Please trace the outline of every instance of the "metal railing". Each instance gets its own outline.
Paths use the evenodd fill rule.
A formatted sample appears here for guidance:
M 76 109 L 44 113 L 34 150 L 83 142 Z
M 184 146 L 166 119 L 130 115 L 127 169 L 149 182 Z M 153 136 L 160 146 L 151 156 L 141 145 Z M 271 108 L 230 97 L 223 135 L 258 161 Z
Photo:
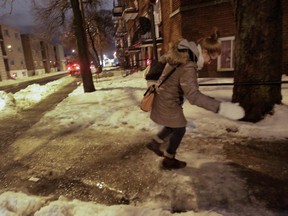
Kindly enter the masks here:
M 284 81 L 276 82 L 270 81 L 272 82 L 248 82 L 232 83 L 199 83 L 199 86 L 247 86 L 264 85 L 274 85 L 287 84 L 288 82 L 288 81 Z

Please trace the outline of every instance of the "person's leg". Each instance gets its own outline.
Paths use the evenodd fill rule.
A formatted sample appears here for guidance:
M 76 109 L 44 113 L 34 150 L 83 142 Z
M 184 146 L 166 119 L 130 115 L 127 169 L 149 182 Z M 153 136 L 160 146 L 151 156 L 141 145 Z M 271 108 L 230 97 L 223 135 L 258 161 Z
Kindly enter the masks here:
M 184 137 L 186 131 L 186 127 L 182 127 L 180 128 L 172 128 L 172 133 L 169 140 L 169 144 L 167 149 L 167 153 L 174 155 L 175 155 L 178 148 L 181 142 L 183 137 Z
M 160 144 L 163 144 L 164 143 L 164 139 L 170 135 L 173 131 L 173 129 L 169 127 L 163 127 L 157 134 L 157 135 L 153 137 L 153 140 Z
M 170 169 L 176 169 L 183 168 L 186 166 L 186 162 L 178 160 L 175 158 L 176 152 L 179 146 L 186 131 L 186 127 L 181 127 L 183 128 L 173 128 L 173 131 L 171 136 L 169 140 L 169 144 L 167 150 L 163 153 L 164 158 L 162 162 L 162 164 L 163 168 Z
M 156 155 L 161 156 L 163 156 L 163 152 L 160 148 L 161 144 L 162 144 L 166 141 L 163 140 L 173 132 L 173 129 L 168 127 L 163 127 L 158 133 L 158 134 L 153 137 L 153 141 L 147 144 L 146 146 L 149 150 L 153 151 Z

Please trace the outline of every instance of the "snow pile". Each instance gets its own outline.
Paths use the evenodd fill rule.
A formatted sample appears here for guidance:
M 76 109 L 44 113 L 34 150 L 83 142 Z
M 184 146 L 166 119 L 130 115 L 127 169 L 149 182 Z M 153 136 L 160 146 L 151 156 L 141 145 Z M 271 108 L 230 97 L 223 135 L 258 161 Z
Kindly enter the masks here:
M 67 76 L 66 77 L 50 82 L 45 85 L 34 84 L 30 85 L 26 88 L 19 91 L 14 94 L 10 93 L 7 93 L 3 91 L 0 91 L 0 110 L 1 112 L 0 117 L 17 113 L 17 111 L 28 109 L 47 97 L 57 91 L 65 85 L 69 84 L 70 83 L 74 80 L 74 78 Z
M 139 207 L 128 205 L 117 205 L 107 206 L 91 202 L 83 202 L 79 200 L 67 200 L 66 198 L 62 197 L 55 201 L 50 202 L 46 201 L 50 198 L 32 196 L 19 192 L 6 192 L 0 195 L 0 216 L 16 216 L 20 215 L 25 216 L 31 215 L 38 216 L 49 216 L 53 215 L 62 216 L 89 216 L 93 215 L 102 216 L 130 216 L 128 215 L 135 216 L 133 215 L 144 216 L 148 215 L 151 216 L 173 216 L 171 215 L 180 216 L 220 216 L 222 215 L 214 212 L 205 212 L 198 213 L 190 211 L 183 213 L 172 213 L 168 211 L 160 209 L 156 209 L 145 207 Z
M 24 110 L 29 108 L 38 103 L 42 100 L 46 98 L 48 96 L 59 90 L 62 86 L 66 85 L 74 80 L 74 79 L 68 76 L 65 77 L 51 82 L 50 82 L 45 85 L 34 84 L 29 86 L 28 87 L 17 92 L 14 95 L 15 101 L 16 99 L 17 108 L 20 109 Z
M 28 196 L 28 195 L 21 192 L 4 192 L 4 193 L 0 195 L 0 215 L 10 216 L 25 215 L 30 215 L 35 212 L 43 206 L 45 202 L 45 199 L 41 197 L 32 196 Z
M 0 109 L 1 113 L 0 115 L 3 116 L 7 115 L 12 112 L 15 111 L 16 103 L 15 99 L 12 93 L 7 93 L 3 91 L 0 91 Z

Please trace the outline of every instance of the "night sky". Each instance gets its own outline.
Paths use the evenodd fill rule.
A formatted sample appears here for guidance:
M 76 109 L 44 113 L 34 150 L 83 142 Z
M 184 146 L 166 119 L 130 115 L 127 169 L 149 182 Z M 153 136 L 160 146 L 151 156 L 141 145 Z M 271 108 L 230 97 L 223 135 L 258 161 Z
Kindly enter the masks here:
M 10 13 L 11 8 L 11 4 L 7 4 L 4 8 L 0 8 L 0 23 L 13 26 L 20 30 L 23 33 L 30 33 L 30 31 L 32 31 L 34 24 L 34 20 L 33 15 L 31 9 L 31 5 L 30 0 L 16 0 L 13 4 L 13 6 L 11 14 Z
M 17 28 L 19 30 L 24 34 L 29 33 L 33 33 L 33 29 L 36 24 L 35 23 L 34 19 L 33 12 L 31 9 L 31 0 L 15 0 L 13 4 L 13 8 L 11 14 L 10 13 L 11 8 L 11 4 L 7 4 L 4 8 L 0 8 L 0 23 L 3 24 L 10 25 Z M 112 9 L 112 5 L 113 1 L 109 0 L 110 1 L 103 1 L 103 8 L 108 9 Z M 37 2 L 43 1 L 46 2 L 49 0 L 37 0 Z

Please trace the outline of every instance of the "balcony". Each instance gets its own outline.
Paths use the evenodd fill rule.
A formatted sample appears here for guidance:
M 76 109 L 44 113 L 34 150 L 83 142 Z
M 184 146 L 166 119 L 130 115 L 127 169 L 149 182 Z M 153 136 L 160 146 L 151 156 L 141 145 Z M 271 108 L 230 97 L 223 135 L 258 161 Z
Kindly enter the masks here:
M 151 32 L 147 32 L 147 33 L 143 35 L 142 36 L 141 31 L 139 27 L 135 32 L 132 39 L 132 45 L 135 46 L 137 44 L 139 44 L 139 47 L 148 47 L 153 46 L 153 39 L 151 35 Z M 163 43 L 163 39 L 162 37 L 158 37 L 157 39 L 156 37 L 156 44 L 158 45 Z
M 128 47 L 127 51 L 129 52 L 127 53 L 137 53 L 141 52 L 141 48 L 140 47 L 130 46 L 132 47 Z
M 151 38 L 147 38 L 149 39 L 142 39 L 141 42 L 141 47 L 148 47 L 153 45 L 153 39 Z M 163 38 L 159 37 L 161 38 L 156 38 L 156 44 L 159 45 L 157 44 L 162 44 L 163 42 Z
M 114 36 L 116 37 L 114 38 L 119 38 L 124 37 L 127 33 L 127 31 L 125 27 L 121 25 L 119 25 L 115 27 L 116 30 Z
M 114 36 L 116 38 L 123 38 L 127 33 L 127 31 L 123 31 L 121 32 L 116 32 Z
M 114 17 L 121 17 L 123 13 L 123 9 L 124 10 L 122 6 L 116 6 L 112 9 L 112 13 Z
M 131 7 L 132 8 L 127 8 L 123 11 L 123 15 L 122 15 L 124 20 L 126 21 L 131 20 L 133 20 L 137 17 L 139 10 L 135 8 Z

